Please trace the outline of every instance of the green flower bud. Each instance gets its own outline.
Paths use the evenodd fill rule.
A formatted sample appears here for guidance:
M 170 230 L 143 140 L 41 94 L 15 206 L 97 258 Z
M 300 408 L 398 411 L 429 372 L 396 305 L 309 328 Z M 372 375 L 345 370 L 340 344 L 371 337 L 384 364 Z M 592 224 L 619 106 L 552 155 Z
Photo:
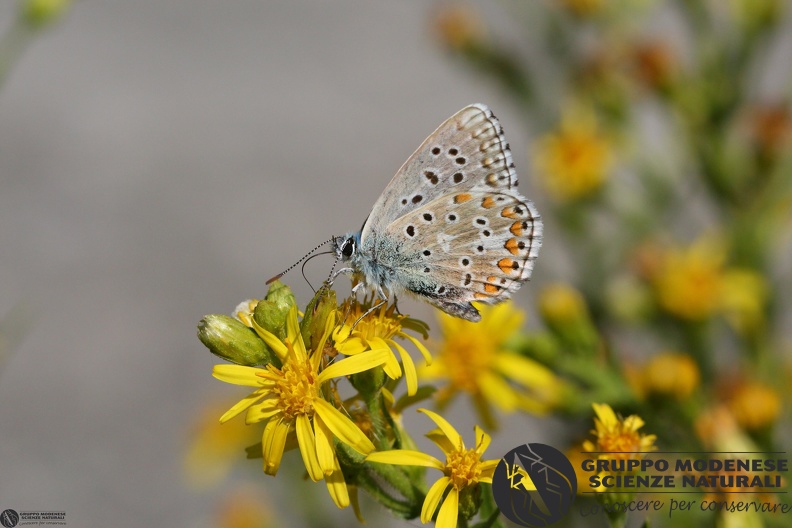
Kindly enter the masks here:
M 71 0 L 24 0 L 21 5 L 21 17 L 26 23 L 35 28 L 39 28 L 49 24 L 60 18 L 71 3 Z
M 477 483 L 473 486 L 466 487 L 460 490 L 459 495 L 459 512 L 462 517 L 466 519 L 471 519 L 478 511 L 482 503 L 482 497 L 480 484 Z
M 289 287 L 278 281 L 275 281 L 270 288 L 265 299 L 259 302 L 254 311 L 254 319 L 258 325 L 282 339 L 286 336 L 286 319 L 290 309 L 296 304 L 296 300 Z
M 382 367 L 380 366 L 350 376 L 350 380 L 353 386 L 364 398 L 368 398 L 377 393 L 384 386 L 388 379 Z
M 273 355 L 265 343 L 257 336 L 255 332 L 236 319 L 225 315 L 214 314 L 205 316 L 198 325 L 198 336 L 202 343 L 214 354 L 228 361 L 245 366 L 262 366 L 271 362 Z
M 301 325 L 301 331 L 303 339 L 309 350 L 313 350 L 317 347 L 326 327 L 328 317 L 335 317 L 335 313 L 338 308 L 335 291 L 326 287 L 321 287 L 306 308 L 304 316 Z

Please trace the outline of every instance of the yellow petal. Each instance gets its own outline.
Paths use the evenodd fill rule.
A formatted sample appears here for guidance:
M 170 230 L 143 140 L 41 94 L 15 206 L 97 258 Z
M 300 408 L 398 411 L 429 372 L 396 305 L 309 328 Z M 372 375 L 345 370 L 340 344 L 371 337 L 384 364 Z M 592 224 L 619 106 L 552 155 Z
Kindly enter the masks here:
M 324 475 L 330 475 L 337 465 L 336 457 L 334 452 L 332 432 L 329 430 L 319 414 L 314 414 L 314 426 L 316 437 L 316 442 L 317 454 L 319 465 Z
M 270 348 L 281 360 L 285 360 L 288 354 L 288 349 L 279 338 L 262 327 L 253 319 L 252 322 L 253 328 L 256 332 L 265 342 Z
M 423 452 L 410 450 L 391 450 L 385 451 L 373 452 L 366 457 L 366 461 L 396 465 L 406 465 L 428 467 L 437 469 L 441 471 L 445 469 L 445 465 L 440 461 L 434 457 Z
M 269 420 L 271 418 L 280 412 L 277 399 L 269 399 L 257 405 L 251 406 L 245 417 L 246 424 L 251 424 Z
M 435 528 L 457 528 L 459 495 L 457 490 L 452 487 L 444 500 L 437 517 Z
M 498 465 L 500 461 L 499 459 L 497 460 L 490 460 L 481 462 L 480 465 L 481 473 L 478 480 L 484 482 L 491 483 L 494 472 Z
M 263 371 L 263 369 L 248 366 L 225 364 L 214 365 L 212 375 L 216 378 L 225 382 L 237 385 L 252 386 L 261 386 L 263 379 L 256 374 Z
M 427 523 L 431 521 L 447 487 L 451 484 L 451 478 L 444 476 L 433 484 L 428 491 L 422 507 L 420 518 L 422 523 Z
M 350 502 L 348 491 L 342 472 L 340 468 L 333 471 L 331 475 L 325 477 L 328 490 L 333 500 L 338 508 L 344 508 L 348 506 Z
M 513 412 L 517 405 L 518 399 L 512 386 L 507 383 L 502 377 L 494 375 L 488 371 L 484 371 L 478 378 L 478 383 L 485 400 L 492 403 L 505 412 Z
M 508 353 L 504 353 L 497 354 L 493 359 L 493 367 L 505 376 L 519 383 L 525 387 L 536 390 L 547 387 L 551 387 L 559 383 L 555 375 L 548 369 L 539 363 L 516 354 Z
M 319 374 L 318 378 L 319 384 L 333 378 L 345 376 L 368 370 L 383 364 L 387 361 L 388 357 L 392 357 L 391 351 L 387 349 L 383 350 L 373 350 L 346 358 L 331 365 L 326 368 Z
M 291 342 L 297 360 L 301 362 L 307 360 L 307 351 L 300 331 L 296 305 L 292 306 L 286 318 L 287 334 L 287 338 Z
M 345 443 L 360 453 L 366 455 L 375 449 L 374 445 L 358 427 L 349 419 L 326 401 L 321 399 L 314 400 L 314 409 L 324 423 L 333 434 L 341 441 Z
M 464 449 L 464 442 L 462 438 L 453 426 L 441 416 L 427 409 L 422 408 L 417 411 L 423 413 L 433 420 L 456 448 L 457 449 Z
M 432 356 L 422 343 L 421 343 L 414 337 L 408 334 L 399 331 L 398 335 L 411 341 L 416 347 L 423 356 L 428 366 L 432 363 Z
M 226 422 L 254 404 L 266 395 L 264 389 L 260 389 L 255 391 L 237 403 L 220 418 L 221 424 Z
M 599 420 L 604 427 L 609 428 L 615 426 L 618 422 L 616 415 L 612 408 L 608 404 L 602 403 L 593 403 L 592 406 Z
M 402 361 L 406 384 L 407 384 L 407 394 L 411 396 L 417 393 L 417 374 L 414 362 L 406 350 L 393 340 L 388 340 L 388 344 L 392 345 L 399 353 Z
M 484 453 L 491 441 L 491 437 L 486 433 L 477 425 L 474 428 L 476 439 L 476 446 L 475 451 L 479 456 Z
M 361 337 L 351 337 L 353 338 L 348 338 L 342 341 L 336 341 L 336 349 L 341 353 L 345 355 L 354 355 L 362 352 L 370 348 L 366 342 Z
M 276 475 L 281 462 L 287 435 L 289 430 L 289 423 L 282 420 L 270 420 L 265 427 L 262 438 L 264 473 L 271 475 Z
M 317 346 L 310 359 L 314 371 L 318 371 L 323 355 L 324 347 L 331 333 L 335 323 L 335 315 L 331 315 L 326 318 L 325 328 L 321 338 Z
M 309 417 L 303 414 L 297 417 L 296 422 L 296 430 L 300 451 L 309 476 L 315 482 L 322 479 L 324 475 L 319 465 L 317 458 L 317 450 L 313 431 Z
M 444 453 L 448 453 L 454 451 L 457 446 L 454 446 L 448 438 L 442 431 L 440 428 L 435 428 L 424 435 L 437 445 Z

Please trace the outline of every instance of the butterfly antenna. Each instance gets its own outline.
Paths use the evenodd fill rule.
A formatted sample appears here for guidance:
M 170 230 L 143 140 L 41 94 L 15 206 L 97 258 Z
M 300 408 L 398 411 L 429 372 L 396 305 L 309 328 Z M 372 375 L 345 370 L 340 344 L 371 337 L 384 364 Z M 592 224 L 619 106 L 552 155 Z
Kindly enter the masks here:
M 316 290 L 308 279 L 305 274 L 305 267 L 309 261 L 318 256 L 328 254 L 332 254 L 332 251 L 327 251 L 325 252 L 315 253 L 306 259 L 305 258 L 301 268 L 301 273 L 303 277 L 313 291 L 315 295 L 317 290 Z
M 332 237 L 332 238 L 322 243 L 317 246 L 296 262 L 292 265 L 282 272 L 267 280 L 265 284 L 268 285 L 275 281 L 279 279 L 303 261 L 314 253 L 323 246 L 333 241 L 336 237 Z

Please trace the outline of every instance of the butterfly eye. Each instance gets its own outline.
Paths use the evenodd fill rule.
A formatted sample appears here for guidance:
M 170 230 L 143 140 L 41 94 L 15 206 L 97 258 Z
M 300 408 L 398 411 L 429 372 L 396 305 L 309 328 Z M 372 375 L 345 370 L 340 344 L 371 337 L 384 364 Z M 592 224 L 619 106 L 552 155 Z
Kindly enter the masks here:
M 342 255 L 346 257 L 351 257 L 355 249 L 355 244 L 354 239 L 348 238 L 344 243 L 341 250 Z

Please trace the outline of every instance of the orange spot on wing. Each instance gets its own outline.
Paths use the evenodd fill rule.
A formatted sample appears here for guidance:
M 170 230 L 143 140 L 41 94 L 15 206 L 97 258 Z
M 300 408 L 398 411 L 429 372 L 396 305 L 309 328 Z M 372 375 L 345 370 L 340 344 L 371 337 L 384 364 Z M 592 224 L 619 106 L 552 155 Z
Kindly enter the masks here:
M 455 196 L 454 197 L 454 203 L 456 204 L 463 203 L 469 201 L 472 197 L 472 195 L 467 193 L 462 193 Z
M 518 240 L 515 238 L 510 238 L 503 246 L 514 255 L 518 255 L 520 250 Z
M 501 212 L 501 216 L 506 217 L 504 218 L 516 219 L 520 218 L 520 215 L 516 212 L 514 207 L 505 207 Z
M 475 292 L 474 294 L 474 298 L 478 300 L 482 300 L 490 298 L 489 297 L 489 296 L 483 293 L 479 292 Z
M 505 273 L 509 273 L 519 269 L 519 263 L 511 259 L 507 258 L 502 258 L 498 263 L 499 268 Z
M 523 230 L 527 228 L 526 222 L 522 222 L 518 221 L 518 222 L 513 223 L 510 229 L 510 232 L 516 236 L 522 236 L 523 232 Z
M 496 203 L 494 199 L 490 197 L 487 197 L 483 199 L 481 204 L 482 206 L 483 207 L 488 209 L 493 207 L 497 204 Z
M 488 283 L 484 285 L 484 288 L 485 292 L 494 294 L 498 292 L 499 288 L 498 286 L 491 284 Z

